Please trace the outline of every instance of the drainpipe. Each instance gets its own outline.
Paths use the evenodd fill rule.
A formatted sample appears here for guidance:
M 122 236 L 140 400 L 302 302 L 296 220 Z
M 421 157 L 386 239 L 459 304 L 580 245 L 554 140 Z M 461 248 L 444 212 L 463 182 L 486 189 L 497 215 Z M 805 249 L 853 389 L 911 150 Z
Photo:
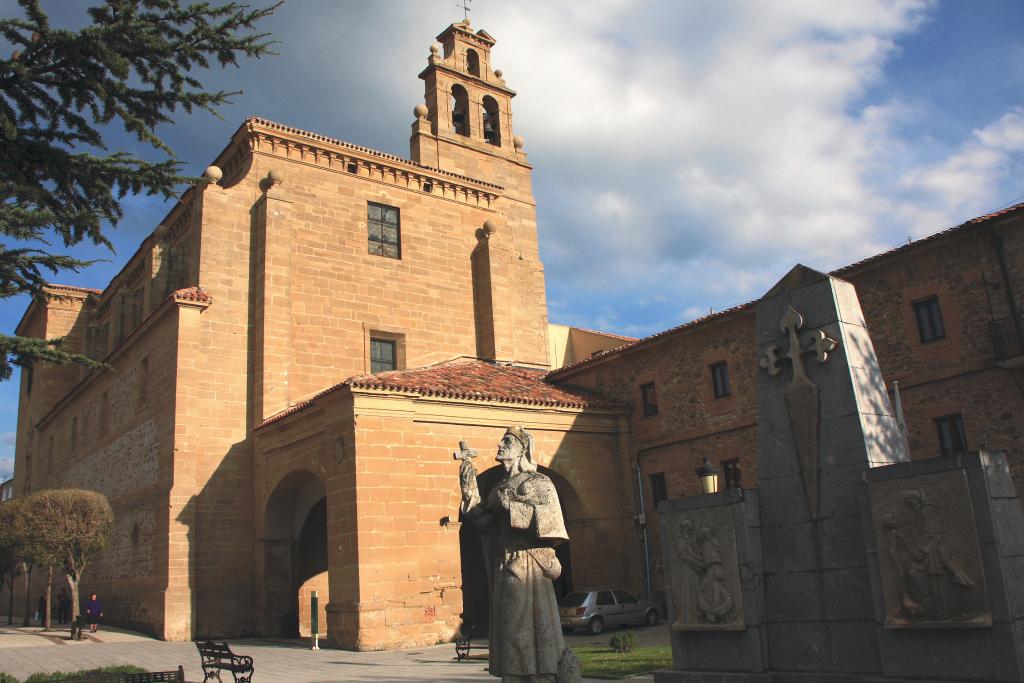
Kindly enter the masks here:
M 1012 323 L 1018 345 L 1024 346 L 1024 330 L 1022 330 L 1022 325 L 1014 299 L 1009 273 L 1003 241 L 1002 237 L 997 235 L 993 229 L 989 229 L 998 259 L 1004 288 L 1006 289 L 1007 300 L 1011 314 Z
M 651 569 L 649 545 L 645 509 L 644 492 L 641 472 L 638 455 L 637 462 L 635 463 L 639 500 L 639 512 L 636 518 L 641 527 L 644 550 L 645 577 L 646 583 L 646 596 L 648 600 L 653 600 L 653 591 Z

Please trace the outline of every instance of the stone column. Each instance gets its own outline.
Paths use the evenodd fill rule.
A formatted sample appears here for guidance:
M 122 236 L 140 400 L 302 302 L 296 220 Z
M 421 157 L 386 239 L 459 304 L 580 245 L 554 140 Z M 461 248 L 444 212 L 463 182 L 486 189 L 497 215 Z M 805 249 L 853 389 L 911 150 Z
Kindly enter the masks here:
M 497 233 L 497 225 L 489 219 L 478 232 L 479 241 L 471 256 L 473 281 L 473 291 L 477 338 L 477 355 L 482 358 L 498 360 L 515 360 L 513 317 L 511 294 L 514 284 L 512 280 L 512 252 Z
M 292 204 L 281 188 L 284 177 L 282 172 L 271 169 L 263 183 L 264 195 L 253 209 L 256 243 L 254 250 L 253 284 L 254 386 L 254 425 L 288 407 L 289 403 L 289 381 L 292 356 L 291 270 L 292 250 L 292 227 L 289 220 Z

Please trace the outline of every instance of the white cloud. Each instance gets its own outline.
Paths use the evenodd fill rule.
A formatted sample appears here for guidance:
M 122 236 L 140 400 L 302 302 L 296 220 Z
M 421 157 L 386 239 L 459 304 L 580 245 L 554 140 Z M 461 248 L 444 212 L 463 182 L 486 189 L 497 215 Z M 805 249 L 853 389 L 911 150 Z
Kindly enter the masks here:
M 1024 109 L 1018 106 L 983 128 L 974 130 L 957 151 L 936 163 L 922 165 L 908 171 L 902 180 L 903 186 L 921 197 L 919 205 L 907 207 L 907 213 L 912 219 L 916 216 L 915 234 L 934 230 L 936 216 L 964 216 L 989 210 L 998 199 L 996 192 L 1004 178 L 1021 170 L 1021 154 L 1024 150 Z

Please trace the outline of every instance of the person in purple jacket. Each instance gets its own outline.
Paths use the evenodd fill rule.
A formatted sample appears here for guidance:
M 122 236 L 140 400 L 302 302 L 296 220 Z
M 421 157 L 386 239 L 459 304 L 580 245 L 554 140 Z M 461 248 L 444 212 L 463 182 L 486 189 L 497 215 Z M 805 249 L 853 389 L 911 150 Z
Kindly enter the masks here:
M 98 621 L 103 616 L 101 604 L 97 597 L 97 594 L 91 594 L 90 599 L 86 602 L 84 610 L 87 622 L 90 626 L 90 632 L 95 633 L 98 629 Z

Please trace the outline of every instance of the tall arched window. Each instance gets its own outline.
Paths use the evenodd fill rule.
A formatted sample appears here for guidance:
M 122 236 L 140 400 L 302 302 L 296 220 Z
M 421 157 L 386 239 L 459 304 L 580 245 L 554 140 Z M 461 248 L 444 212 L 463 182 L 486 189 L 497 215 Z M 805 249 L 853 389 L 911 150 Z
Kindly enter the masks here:
M 454 84 L 451 90 L 451 105 L 452 127 L 455 133 L 466 136 L 469 136 L 468 97 L 467 91 L 460 84 Z
M 479 77 L 480 75 L 480 70 L 479 57 L 476 51 L 472 49 L 467 49 L 467 69 L 470 74 Z
M 486 142 L 497 146 L 501 146 L 500 122 L 500 118 L 498 105 L 495 99 L 486 95 L 483 99 L 483 104 L 484 114 L 483 118 L 484 138 Z

